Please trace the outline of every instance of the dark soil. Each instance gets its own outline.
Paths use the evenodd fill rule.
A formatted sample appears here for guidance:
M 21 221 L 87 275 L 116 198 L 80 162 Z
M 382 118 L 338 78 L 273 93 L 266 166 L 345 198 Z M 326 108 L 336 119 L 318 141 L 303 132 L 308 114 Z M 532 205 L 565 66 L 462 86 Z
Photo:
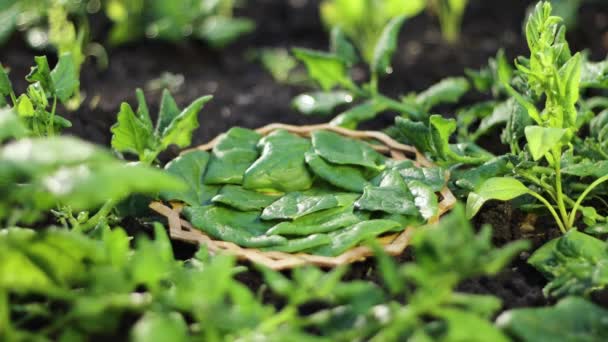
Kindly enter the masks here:
M 306 117 L 296 113 L 290 106 L 291 98 L 306 89 L 277 84 L 257 63 L 249 61 L 245 56 L 249 50 L 264 47 L 303 47 L 327 49 L 327 36 L 317 15 L 317 0 L 250 0 L 238 13 L 257 20 L 257 31 L 222 51 L 211 50 L 201 42 L 187 41 L 176 45 L 161 42 L 143 41 L 111 49 L 109 69 L 99 71 L 91 60 L 83 69 L 81 87 L 86 95 L 85 102 L 78 111 L 66 115 L 75 125 L 67 132 L 107 146 L 110 142 L 110 126 L 114 123 L 120 103 L 124 100 L 134 104 L 134 90 L 161 76 L 166 71 L 185 77 L 184 85 L 174 93 L 177 102 L 183 106 L 199 96 L 212 93 L 214 97 L 200 116 L 201 126 L 195 134 L 194 144 L 203 143 L 235 125 L 253 128 L 273 122 L 300 124 L 323 122 L 324 118 Z M 466 68 L 480 68 L 502 47 L 510 58 L 528 51 L 521 33 L 522 23 L 529 1 L 522 0 L 500 1 L 471 1 L 464 20 L 462 40 L 451 47 L 442 41 L 435 18 L 425 14 L 409 20 L 405 25 L 400 37 L 400 50 L 393 62 L 394 73 L 381 82 L 382 92 L 395 96 L 423 89 L 447 76 L 460 76 Z M 535 306 L 548 304 L 541 292 L 546 280 L 526 263 L 524 255 L 496 277 L 468 280 L 459 289 L 467 292 L 493 294 L 503 299 L 506 307 Z M 582 7 L 580 11 L 579 28 L 570 29 L 569 40 L 574 50 L 588 48 L 593 59 L 604 58 L 608 47 L 608 3 L 593 2 Z M 550 238 L 543 232 L 555 230 L 549 221 L 537 220 L 534 233 L 522 234 L 521 223 L 530 221 L 504 204 L 486 206 L 475 221 L 477 227 L 486 222 L 494 225 L 497 246 L 521 237 L 531 238 L 536 246 Z M 21 91 L 26 85 L 24 79 L 37 52 L 28 48 L 17 34 L 0 52 L 0 61 L 11 68 L 11 78 Z M 353 265 L 349 278 L 375 279 L 372 260 Z M 109 24 L 101 16 L 94 19 L 92 27 L 96 41 L 103 41 Z M 256 290 L 263 282 L 257 273 L 249 272 L 238 277 Z M 176 242 L 176 256 L 189 258 L 197 248 Z M 382 128 L 392 124 L 393 117 L 385 114 L 366 127 Z M 159 91 L 145 91 L 152 111 L 159 107 Z M 595 299 L 607 306 L 608 296 L 600 294 Z M 442 114 L 451 115 L 453 108 L 448 107 Z M 364 71 L 357 72 L 358 77 L 366 77 Z M 483 146 L 494 150 L 498 146 Z M 401 260 L 409 260 L 407 253 Z

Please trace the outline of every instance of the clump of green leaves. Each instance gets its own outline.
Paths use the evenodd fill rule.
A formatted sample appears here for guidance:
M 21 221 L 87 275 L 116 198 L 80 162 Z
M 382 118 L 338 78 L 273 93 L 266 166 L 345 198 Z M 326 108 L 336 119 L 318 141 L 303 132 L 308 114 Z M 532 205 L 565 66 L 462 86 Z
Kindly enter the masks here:
M 13 88 L 6 69 L 0 65 L 0 104 L 7 104 L 6 97 L 10 97 L 11 106 L 25 124 L 31 134 L 37 136 L 54 136 L 63 128 L 70 127 L 71 123 L 66 119 L 56 114 L 58 100 L 67 104 L 79 88 L 79 79 L 78 66 L 71 52 L 66 52 L 60 56 L 56 66 L 51 70 L 46 56 L 35 57 L 36 66 L 32 67 L 31 71 L 25 78 L 30 84 L 25 93 L 17 97 Z
M 128 103 L 122 103 L 117 118 L 117 123 L 111 128 L 112 134 L 112 148 L 118 152 L 135 154 L 140 161 L 146 164 L 154 163 L 158 154 L 173 145 L 183 148 L 187 147 L 191 144 L 192 134 L 199 125 L 198 120 L 198 114 L 205 104 L 211 100 L 212 96 L 204 96 L 197 99 L 181 111 L 167 89 L 163 91 L 156 125 L 152 123 L 148 108 L 143 91 L 139 88 L 136 92 L 138 107 L 135 113 Z
M 430 6 L 438 16 L 443 37 L 447 42 L 452 43 L 457 42 L 460 36 L 461 25 L 462 23 L 462 18 L 468 2 L 468 0 L 430 0 L 429 3 Z
M 150 0 L 140 0 L 136 1 L 124 0 L 108 0 L 105 5 L 105 10 L 113 25 L 110 35 L 110 42 L 114 44 L 120 44 L 142 38 L 158 39 L 170 41 L 178 41 L 191 37 L 202 40 L 214 47 L 222 47 L 244 34 L 250 32 L 254 29 L 254 24 L 250 19 L 233 17 L 234 0 L 218 0 L 206 1 L 178 0 L 174 1 Z
M 551 5 L 546 2 L 538 4 L 526 23 L 526 35 L 531 54 L 529 58 L 519 58 L 516 64 L 518 77 L 525 82 L 526 94 L 519 93 L 511 84 L 511 78 L 507 68 L 499 66 L 497 71 L 499 80 L 506 91 L 523 110 L 534 124 L 523 127 L 523 137 L 527 144 L 527 151 L 520 151 L 518 145 L 519 135 L 507 135 L 506 139 L 511 143 L 514 177 L 498 177 L 489 179 L 468 196 L 467 205 L 469 216 L 473 216 L 488 199 L 508 200 L 524 195 L 533 196 L 550 211 L 561 231 L 565 232 L 574 226 L 579 210 L 583 213 L 586 224 L 592 225 L 605 219 L 591 207 L 586 207 L 582 204 L 594 190 L 608 179 L 607 175 L 595 172 L 602 162 L 585 159 L 576 154 L 580 149 L 576 135 L 582 125 L 589 121 L 588 111 L 581 104 L 581 110 L 577 110 L 581 89 L 581 71 L 584 60 L 581 54 L 572 55 L 565 39 L 565 29 L 559 17 L 551 16 Z M 540 111 L 535 104 L 544 98 L 544 107 Z M 570 176 L 567 184 L 572 185 L 564 189 L 564 176 Z M 590 184 L 584 180 L 597 175 Z M 582 187 L 573 187 L 572 184 L 581 182 Z M 518 120 L 515 116 L 510 120 Z
M 341 30 L 348 38 L 354 42 L 356 47 L 367 63 L 372 63 L 375 57 L 375 50 L 379 40 L 386 25 L 392 20 L 397 17 L 407 18 L 415 16 L 421 12 L 425 6 L 425 0 L 406 1 L 401 0 L 325 0 L 320 5 L 320 11 L 321 17 L 325 25 L 332 30 L 338 26 Z
M 347 105 L 350 107 L 335 117 L 330 123 L 339 126 L 354 129 L 362 122 L 372 119 L 382 112 L 395 112 L 406 118 L 410 118 L 416 121 L 428 121 L 429 111 L 438 104 L 455 102 L 470 88 L 465 78 L 448 78 L 432 86 L 419 94 L 409 94 L 398 100 L 393 99 L 380 93 L 378 86 L 379 78 L 392 72 L 391 60 L 397 49 L 397 40 L 399 31 L 406 17 L 398 16 L 389 21 L 376 41 L 373 51 L 373 59 L 367 62 L 370 76 L 368 81 L 358 85 L 352 78 L 350 72 L 354 64 L 360 62 L 356 50 L 340 27 L 333 28 L 331 35 L 331 52 L 323 52 L 297 48 L 293 49 L 294 56 L 305 64 L 310 78 L 320 87 L 320 91 L 304 93 L 293 99 L 293 106 L 300 112 L 307 115 L 330 115 L 336 108 Z
M 379 341 L 413 338 L 448 339 L 479 334 L 494 341 L 507 341 L 505 335 L 490 322 L 491 316 L 500 306 L 500 300 L 491 296 L 458 293 L 453 290 L 459 282 L 469 277 L 494 274 L 525 246 L 518 243 L 497 250 L 492 247 L 488 228 L 476 236 L 459 208 L 438 227 L 429 227 L 416 233 L 413 243 L 418 262 L 398 267 L 388 256 L 380 254 L 379 267 L 386 290 L 366 280 L 341 280 L 347 270 L 344 266 L 326 273 L 316 268 L 298 268 L 288 276 L 265 269 L 261 270 L 271 291 L 285 301 L 279 308 L 263 303 L 252 290 L 233 278 L 242 270 L 230 256 L 209 256 L 203 249 L 188 261 L 176 261 L 164 228 L 159 224 L 154 225 L 155 240 L 140 235 L 132 248 L 126 232 L 119 228 L 99 230 L 97 239 L 74 232 L 54 228 L 39 232 L 16 228 L 6 229 L 0 236 L 0 254 L 6 265 L 0 271 L 0 311 L 4 315 L 0 337 L 9 340 L 40 340 L 109 338 L 127 333 L 134 342 L 169 338 L 176 341 L 254 339 L 260 336 L 272 341 L 299 340 L 322 341 L 326 340 L 347 341 L 358 338 Z
M 32 224 L 45 218 L 49 211 L 53 210 L 65 225 L 78 230 L 87 230 L 102 222 L 106 222 L 110 207 L 89 218 L 88 211 L 97 209 L 107 201 L 118 202 L 133 193 L 155 194 L 163 190 L 183 190 L 183 184 L 179 179 L 153 168 L 138 164 L 126 164 L 114 158 L 109 151 L 78 139 L 69 137 L 47 137 L 25 138 L 28 130 L 11 110 L 2 110 L 0 114 L 3 139 L 18 138 L 0 147 L 0 192 L 2 199 L 0 206 L 0 222 L 9 227 L 18 224 Z
M 510 336 L 520 341 L 531 342 L 544 340 L 549 341 L 563 340 L 574 341 L 602 341 L 608 338 L 608 324 L 605 319 L 608 314 L 608 310 L 579 297 L 568 297 L 561 300 L 553 307 L 512 309 L 503 313 L 496 319 L 496 324 Z

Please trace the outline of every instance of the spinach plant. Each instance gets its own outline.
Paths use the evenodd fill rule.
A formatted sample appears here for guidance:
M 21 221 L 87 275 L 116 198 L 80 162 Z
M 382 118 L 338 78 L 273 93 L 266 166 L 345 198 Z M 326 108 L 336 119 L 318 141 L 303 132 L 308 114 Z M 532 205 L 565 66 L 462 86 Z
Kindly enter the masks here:
M 430 0 L 429 2 L 431 7 L 438 16 L 443 37 L 448 43 L 454 43 L 459 40 L 463 14 L 467 6 L 468 0 Z
M 586 121 L 587 112 L 576 107 L 580 95 L 583 58 L 580 53 L 572 55 L 565 39 L 565 29 L 559 17 L 551 16 L 551 3 L 544 2 L 538 4 L 528 19 L 526 26 L 526 36 L 531 53 L 530 58 L 519 58 L 516 64 L 518 75 L 524 82 L 527 92 L 523 95 L 511 85 L 507 69 L 498 67 L 498 77 L 509 95 L 521 106 L 534 124 L 526 126 L 523 131 L 528 151 L 519 151 L 517 143 L 511 144 L 515 163 L 513 170 L 514 177 L 496 177 L 488 179 L 476 191 L 469 194 L 467 205 L 469 216 L 473 216 L 488 199 L 508 200 L 524 195 L 529 195 L 535 198 L 549 210 L 561 231 L 565 232 L 574 227 L 578 211 L 582 212 L 588 223 L 604 219 L 591 208 L 583 206 L 583 201 L 599 186 L 608 179 L 607 175 L 595 173 L 594 167 L 599 166 L 588 160 L 586 162 L 576 155 L 576 134 Z M 574 189 L 564 189 L 564 175 L 572 175 L 580 178 L 598 175 L 595 180 L 578 191 Z M 544 98 L 544 107 L 540 111 L 534 103 Z M 528 183 L 534 187 L 528 187 L 523 183 Z
M 324 0 L 320 5 L 320 11 L 321 17 L 325 25 L 331 30 L 337 27 L 341 29 L 348 38 L 354 42 L 356 47 L 367 63 L 373 63 L 376 47 L 386 25 L 392 20 L 397 17 L 409 18 L 419 14 L 424 8 L 425 4 L 424 0 L 405 1 L 401 0 Z
M 409 94 L 397 100 L 381 94 L 378 83 L 379 78 L 391 73 L 391 60 L 397 48 L 398 33 L 406 18 L 405 16 L 398 16 L 389 21 L 376 41 L 372 60 L 368 62 L 369 80 L 361 84 L 354 81 L 350 74 L 352 68 L 359 60 L 355 49 L 341 28 L 337 27 L 331 31 L 331 52 L 324 52 L 297 48 L 293 49 L 294 56 L 305 64 L 310 78 L 317 83 L 321 91 L 310 92 L 299 95 L 293 101 L 293 106 L 302 113 L 308 115 L 330 115 L 337 107 L 349 104 L 350 108 L 342 112 L 331 121 L 332 124 L 353 129 L 360 123 L 374 118 L 379 113 L 387 111 L 396 112 L 405 117 L 418 121 L 428 121 L 429 110 L 439 104 L 456 102 L 469 88 L 468 82 L 463 78 L 448 78 L 432 86 L 419 94 Z
M 0 147 L 0 191 L 2 198 L 0 206 L 0 223 L 7 227 L 19 224 L 29 225 L 43 220 L 48 217 L 50 210 L 60 218 L 60 223 L 77 230 L 89 230 L 101 222 L 106 222 L 109 212 L 99 213 L 89 219 L 88 211 L 98 208 L 108 200 L 118 202 L 133 193 L 157 194 L 159 191 L 182 190 L 184 185 L 180 180 L 157 169 L 139 164 L 126 164 L 118 160 L 107 150 L 72 137 L 27 137 L 28 129 L 12 110 L 4 109 L 0 111 L 1 140 L 13 139 Z
M 190 261 L 176 260 L 164 228 L 159 224 L 154 225 L 154 240 L 139 235 L 131 248 L 130 238 L 122 228 L 100 228 L 96 238 L 77 232 L 52 228 L 40 232 L 17 228 L 4 229 L 0 237 L 0 254 L 6 263 L 0 270 L 0 337 L 7 340 L 84 340 L 113 337 L 127 333 L 133 341 L 165 340 L 186 341 L 198 340 L 221 341 L 238 339 L 255 340 L 261 336 L 270 341 L 300 340 L 311 341 L 350 341 L 354 339 L 381 341 L 417 338 L 454 340 L 464 336 L 481 336 L 497 341 L 507 341 L 506 336 L 492 324 L 491 317 L 500 306 L 500 300 L 491 296 L 459 293 L 453 290 L 462 279 L 498 272 L 524 246 L 519 242 L 496 250 L 491 246 L 489 228 L 476 236 L 459 208 L 439 226 L 417 231 L 413 243 L 418 261 L 398 267 L 388 256 L 380 254 L 379 267 L 384 287 L 362 280 L 343 280 L 347 268 L 340 267 L 328 272 L 309 267 L 293 270 L 290 277 L 278 272 L 261 269 L 269 288 L 261 287 L 258 294 L 234 278 L 244 268 L 236 266 L 234 258 L 225 255 L 211 256 L 202 248 Z M 261 297 L 278 296 L 282 303 L 276 306 L 263 302 Z
M 234 0 L 218 0 L 206 1 L 178 0 L 174 1 L 152 0 L 140 0 L 136 1 L 124 0 L 110 0 L 105 2 L 105 11 L 108 17 L 113 23 L 109 39 L 111 44 L 120 44 L 142 38 L 157 39 L 171 41 L 178 41 L 191 37 L 202 40 L 214 47 L 223 47 L 245 33 L 251 32 L 254 28 L 254 24 L 251 20 L 244 18 L 235 18 L 233 14 Z
M 10 97 L 11 106 L 26 125 L 31 134 L 37 136 L 54 136 L 63 128 L 70 127 L 71 123 L 66 119 L 56 114 L 58 100 L 66 104 L 75 93 L 79 86 L 78 66 L 74 55 L 69 51 L 60 56 L 56 66 L 51 70 L 46 56 L 35 57 L 36 66 L 32 67 L 31 71 L 25 78 L 30 83 L 26 92 L 18 97 L 13 89 L 6 69 L 0 65 L 0 104 L 6 103 L 6 97 Z

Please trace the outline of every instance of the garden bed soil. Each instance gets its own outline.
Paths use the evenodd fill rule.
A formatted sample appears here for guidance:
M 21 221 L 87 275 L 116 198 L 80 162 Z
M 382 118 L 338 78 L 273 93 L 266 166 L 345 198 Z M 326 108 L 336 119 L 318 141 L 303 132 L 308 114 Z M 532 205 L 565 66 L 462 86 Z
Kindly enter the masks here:
M 184 83 L 174 94 L 177 102 L 183 106 L 201 95 L 213 94 L 214 98 L 201 113 L 199 127 L 192 144 L 204 143 L 233 126 L 255 128 L 274 122 L 294 124 L 308 124 L 324 122 L 328 118 L 308 117 L 296 113 L 290 106 L 291 98 L 307 89 L 277 84 L 262 67 L 246 57 L 249 50 L 264 47 L 304 47 L 326 50 L 329 41 L 317 14 L 318 0 L 251 0 L 237 13 L 255 19 L 258 30 L 223 50 L 215 51 L 196 41 L 187 41 L 176 44 L 150 41 L 141 41 L 109 50 L 110 62 L 108 69 L 98 70 L 90 59 L 83 68 L 80 85 L 87 97 L 80 109 L 66 116 L 74 123 L 68 133 L 108 146 L 110 142 L 110 131 L 121 101 L 135 102 L 135 88 L 144 86 L 167 71 L 184 77 Z M 400 35 L 400 49 L 393 62 L 394 73 L 381 81 L 382 92 L 395 96 L 421 90 L 447 76 L 461 76 L 466 68 L 480 68 L 502 47 L 510 58 L 528 51 L 521 33 L 522 23 L 527 7 L 533 2 L 524 0 L 488 1 L 471 1 L 464 20 L 461 42 L 451 46 L 442 42 L 436 19 L 428 15 L 422 15 L 407 21 Z M 494 294 L 502 299 L 506 308 L 549 304 L 542 294 L 542 288 L 546 283 L 543 277 L 525 262 L 527 254 L 523 254 L 496 277 L 472 279 L 461 284 L 460 290 L 473 293 Z M 538 220 L 532 233 L 523 234 L 520 226 L 527 220 L 525 215 L 512 209 L 508 204 L 491 203 L 484 208 L 475 220 L 475 225 L 490 224 L 494 226 L 494 239 L 497 246 L 521 237 L 531 238 L 535 247 L 555 236 L 556 229 L 550 220 Z M 608 4 L 593 2 L 583 6 L 580 12 L 580 27 L 571 29 L 568 38 L 574 50 L 589 48 L 592 59 L 604 58 L 608 47 Z M 18 34 L 0 52 L 0 61 L 11 68 L 11 78 L 19 91 L 26 87 L 24 79 L 37 52 L 27 47 Z M 348 278 L 377 280 L 373 259 L 352 265 Z M 92 22 L 94 40 L 102 42 L 110 24 L 98 15 Z M 257 272 L 246 272 L 237 277 L 255 290 L 264 283 Z M 363 128 L 381 129 L 393 123 L 393 115 L 386 114 L 367 124 Z M 175 242 L 175 254 L 181 258 L 190 258 L 196 250 L 196 246 Z M 145 91 L 152 111 L 158 108 L 160 91 Z M 140 231 L 140 224 L 133 218 L 122 222 L 132 232 Z M 608 307 L 608 294 L 600 293 L 593 297 L 596 302 Z M 489 138 L 486 149 L 499 151 L 498 139 Z M 476 100 L 480 95 L 466 95 L 462 104 Z M 173 150 L 163 156 L 163 161 L 173 157 L 179 151 Z M 440 111 L 449 116 L 454 108 L 446 107 Z M 411 260 L 412 256 L 407 251 L 399 260 Z M 362 69 L 355 77 L 366 77 Z M 270 297 L 268 301 L 280 303 L 278 299 Z

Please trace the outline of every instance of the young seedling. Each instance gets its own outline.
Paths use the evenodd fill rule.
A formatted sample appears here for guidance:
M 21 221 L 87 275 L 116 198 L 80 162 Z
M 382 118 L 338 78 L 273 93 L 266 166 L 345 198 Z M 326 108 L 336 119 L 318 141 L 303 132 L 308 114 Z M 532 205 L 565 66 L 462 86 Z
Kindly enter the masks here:
M 526 23 L 526 35 L 531 54 L 529 59 L 521 58 L 516 61 L 517 73 L 525 82 L 531 97 L 524 96 L 510 84 L 510 77 L 504 68 L 498 67 L 498 76 L 505 89 L 525 110 L 534 123 L 524 128 L 524 134 L 527 145 L 527 153 L 521 153 L 515 158 L 514 177 L 495 177 L 487 180 L 474 192 L 469 194 L 467 205 L 468 216 L 473 216 L 488 199 L 508 200 L 524 195 L 530 195 L 542 203 L 550 212 L 560 229 L 564 233 L 573 227 L 580 209 L 588 222 L 605 219 L 592 208 L 583 207 L 582 203 L 594 189 L 608 180 L 608 175 L 602 173 L 590 184 L 586 184 L 580 192 L 568 188 L 564 189 L 564 173 L 581 177 L 599 175 L 587 161 L 587 165 L 577 164 L 575 141 L 576 133 L 585 121 L 584 111 L 578 111 L 576 105 L 579 100 L 581 81 L 581 67 L 583 60 L 581 53 L 572 55 L 565 39 L 565 29 L 559 17 L 551 16 L 551 3 L 545 2 L 538 4 Z M 544 109 L 538 111 L 534 100 L 544 99 Z

